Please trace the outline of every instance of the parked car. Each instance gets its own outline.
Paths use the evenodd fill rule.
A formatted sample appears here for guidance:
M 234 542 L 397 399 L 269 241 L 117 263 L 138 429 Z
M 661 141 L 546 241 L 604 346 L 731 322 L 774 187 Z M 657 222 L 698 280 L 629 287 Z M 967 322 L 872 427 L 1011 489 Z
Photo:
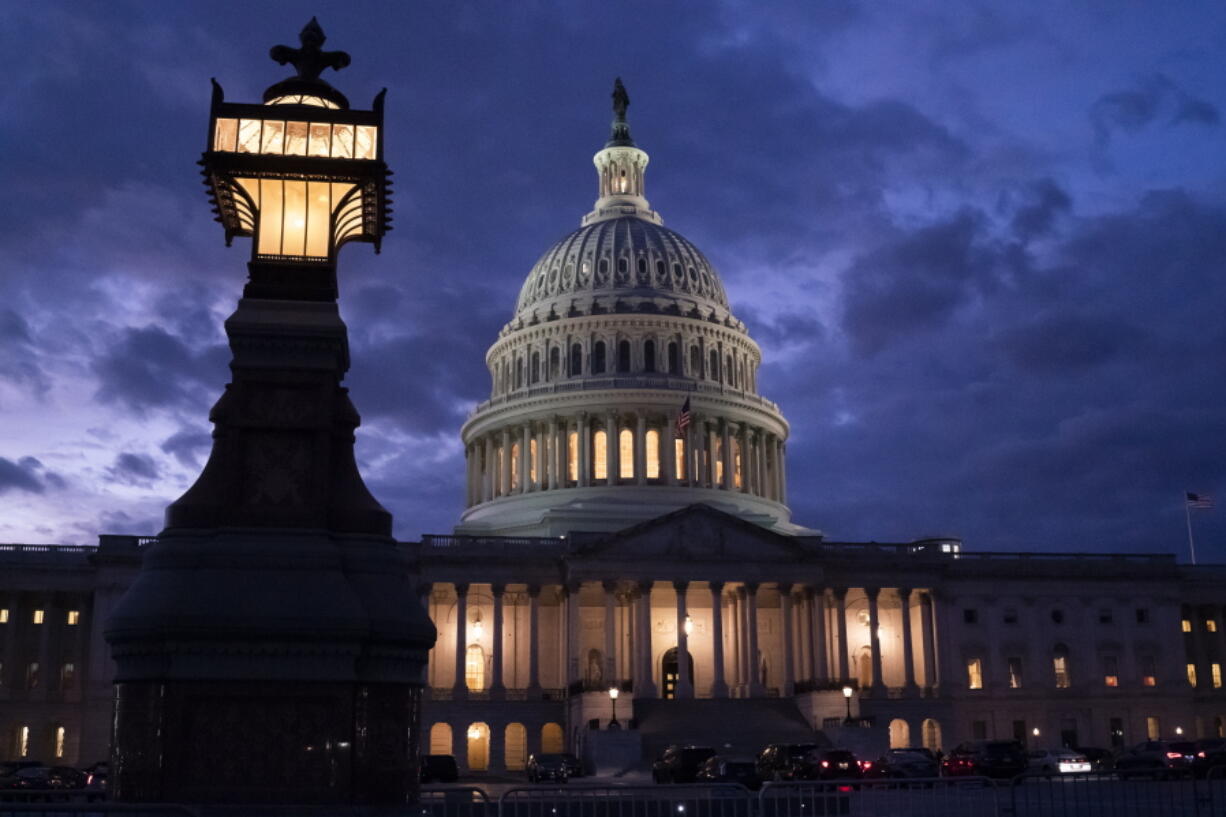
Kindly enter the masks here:
M 1027 757 L 1019 741 L 1011 740 L 977 740 L 963 743 L 954 748 L 943 760 L 941 766 L 941 774 L 945 776 L 981 776 L 995 778 L 1011 778 L 1027 771 Z
M 844 749 L 813 749 L 806 755 L 804 768 L 802 775 L 804 779 L 821 780 L 858 780 L 865 776 L 865 766 L 851 751 Z
M 818 747 L 812 743 L 803 744 L 770 744 L 756 758 L 756 768 L 759 779 L 763 781 L 778 781 L 803 779 L 808 769 L 806 756 Z
M 939 766 L 932 752 L 926 749 L 903 748 L 901 749 L 891 749 L 881 756 L 873 766 L 865 770 L 866 776 L 873 777 L 900 778 L 933 778 L 939 776 Z
M 1085 755 L 1069 748 L 1031 750 L 1027 755 L 1029 771 L 1042 774 L 1053 774 L 1086 773 L 1092 771 L 1092 764 Z
M 1115 759 L 1115 753 L 1108 749 L 1092 747 L 1076 747 L 1073 751 L 1086 757 L 1091 765 L 1091 771 L 1096 772 L 1108 772 L 1114 769 Z
M 652 768 L 653 781 L 657 783 L 691 783 L 695 781 L 699 767 L 709 758 L 716 754 L 712 747 L 674 744 L 666 748 L 661 757 L 654 762 Z
M 700 782 L 736 783 L 742 785 L 751 790 L 758 790 L 761 786 L 761 781 L 757 774 L 756 765 L 754 758 L 720 755 L 715 755 L 705 761 L 696 774 L 696 780 Z
M 526 768 L 528 781 L 532 783 L 551 782 L 567 782 L 570 776 L 570 768 L 565 755 L 556 753 L 530 755 Z
M 1147 740 L 1130 748 L 1116 758 L 1115 769 L 1121 776 L 1131 776 L 1178 777 L 1190 774 L 1197 751 L 1195 742 L 1189 741 L 1168 742 Z
M 420 782 L 425 783 L 448 783 L 455 782 L 458 778 L 458 769 L 454 755 L 422 755 L 420 765 Z
M 581 777 L 585 776 L 583 765 L 579 758 L 574 753 L 561 753 L 561 756 L 566 764 L 569 777 Z
M 1217 767 L 1226 767 L 1226 738 L 1211 738 L 1196 741 L 1197 750 L 1193 762 L 1193 771 L 1196 777 L 1202 778 L 1206 777 L 1211 769 Z M 1222 776 L 1226 778 L 1226 768 L 1219 772 L 1214 777 Z
M 21 791 L 50 791 L 84 789 L 86 785 L 87 775 L 79 770 L 65 766 L 26 765 L 14 770 L 11 774 L 0 776 L 0 790 L 12 792 Z

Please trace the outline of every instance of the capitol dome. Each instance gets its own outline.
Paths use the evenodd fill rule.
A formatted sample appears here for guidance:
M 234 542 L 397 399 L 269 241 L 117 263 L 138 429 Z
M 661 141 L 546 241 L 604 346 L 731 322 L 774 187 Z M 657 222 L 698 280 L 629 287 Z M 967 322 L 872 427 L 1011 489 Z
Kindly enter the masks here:
M 756 393 L 761 351 L 732 312 L 716 269 L 696 246 L 664 225 L 643 194 L 648 155 L 634 144 L 624 114 L 629 101 L 619 80 L 614 91 L 614 118 L 610 140 L 593 158 L 599 176 L 599 197 L 579 227 L 549 248 L 527 274 L 512 317 L 486 355 L 492 383 L 491 399 L 477 406 L 462 429 L 468 469 L 465 509 L 457 534 L 549 536 L 572 532 L 617 530 L 694 503 L 706 503 L 766 527 L 794 532 L 786 502 L 785 445 L 789 428 L 777 406 Z

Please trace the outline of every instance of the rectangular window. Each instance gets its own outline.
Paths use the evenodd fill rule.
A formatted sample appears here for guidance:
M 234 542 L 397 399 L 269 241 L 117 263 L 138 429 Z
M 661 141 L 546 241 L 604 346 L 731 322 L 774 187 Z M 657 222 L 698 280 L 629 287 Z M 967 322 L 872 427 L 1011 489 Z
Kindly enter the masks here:
M 1104 682 L 1106 687 L 1119 687 L 1118 666 L 1118 659 L 1114 656 L 1104 656 L 1103 660 L 1104 674 Z
M 1159 740 L 1161 735 L 1160 724 L 1159 718 L 1155 716 L 1148 716 L 1146 720 L 1147 739 L 1153 741 Z
M 674 451 L 676 474 L 678 480 L 683 480 L 687 479 L 686 472 L 685 441 L 681 438 L 674 438 Z
M 1057 688 L 1070 688 L 1070 681 L 1067 656 L 1060 654 L 1053 656 L 1053 667 L 1055 679 L 1055 684 Z
M 63 726 L 58 726 L 55 731 L 54 748 L 54 756 L 57 758 L 63 758 L 65 754 L 65 747 L 66 731 Z
M 570 431 L 567 437 L 566 451 L 567 473 L 567 480 L 572 483 L 577 483 L 579 470 L 578 461 L 578 434 L 574 431 Z
M 629 480 L 635 478 L 634 434 L 628 429 L 622 429 L 619 433 L 619 478 Z
M 651 429 L 646 432 L 645 445 L 646 463 L 646 473 L 645 475 L 647 479 L 659 479 L 661 475 L 660 472 L 660 432 L 654 429 Z
M 32 612 L 32 623 L 36 625 L 40 625 L 44 623 L 45 612 L 41 609 L 37 609 Z
M 977 720 L 972 722 L 972 738 L 979 740 L 987 739 L 987 721 Z
M 537 439 L 533 437 L 529 439 L 529 485 L 536 486 L 538 479 L 538 471 L 537 467 L 538 459 L 538 452 Z
M 978 616 L 977 609 L 970 608 L 972 609 L 964 609 L 963 612 L 964 623 L 969 624 L 978 624 Z
M 1011 657 L 1007 659 L 1009 680 L 1009 687 L 1012 689 L 1020 689 L 1022 686 L 1022 663 L 1020 657 Z
M 1138 624 L 1149 624 L 1149 610 L 1146 608 L 1136 608 L 1135 612 L 1136 622 Z
M 1188 663 L 1186 666 L 1186 674 L 1189 685 L 1193 687 L 1197 687 L 1197 678 L 1196 667 L 1194 663 Z
M 1146 687 L 1156 687 L 1156 658 L 1152 655 L 1142 655 L 1140 661 L 1141 665 L 1142 685 Z
M 741 447 L 739 438 L 734 438 L 731 443 L 733 456 L 733 487 L 739 491 L 742 487 L 742 481 L 743 477 L 742 468 L 742 458 Z
M 69 626 L 75 626 L 79 624 L 80 618 L 80 612 L 77 610 L 68 610 L 66 617 L 66 624 Z
M 713 455 L 715 459 L 715 488 L 723 486 L 724 474 L 724 459 L 723 442 L 722 437 L 716 436 L 714 440 Z
M 1217 631 L 1216 621 L 1213 619 L 1205 619 L 1205 630 L 1212 633 L 1216 633 Z
M 1218 689 L 1222 687 L 1222 682 L 1221 663 L 1213 663 L 1211 666 L 1211 675 L 1213 688 Z
M 1186 618 L 1181 620 L 1181 628 L 1184 633 L 1192 633 L 1192 625 L 1191 620 Z
M 32 662 L 27 665 L 26 678 L 26 689 L 31 690 L 38 688 L 40 670 L 38 662 Z
M 214 143 L 213 150 L 235 152 L 237 143 L 238 121 L 232 118 L 218 118 L 216 122 Z
M 1018 622 L 1018 613 L 1016 608 L 1006 608 L 1003 613 L 1003 623 L 1007 625 L 1016 625 Z
M 285 155 L 305 156 L 308 138 L 308 123 L 291 121 L 287 123 L 285 142 Z
M 1098 613 L 1099 623 L 1105 625 L 1113 623 L 1113 612 L 1108 608 L 1101 608 Z
M 983 688 L 982 675 L 981 659 L 977 658 L 972 658 L 967 661 L 968 688 L 974 690 L 978 690 Z
M 599 480 L 603 480 L 608 478 L 607 459 L 607 436 L 605 430 L 597 430 L 593 436 L 593 478 Z
M 73 688 L 75 681 L 75 665 L 72 663 L 66 663 L 62 665 L 60 675 L 60 690 L 69 690 Z
M 7 624 L 9 620 L 9 610 L 6 608 L 0 608 L 0 624 Z
M 18 729 L 18 755 L 23 758 L 28 757 L 29 753 L 29 748 L 30 726 L 24 725 Z

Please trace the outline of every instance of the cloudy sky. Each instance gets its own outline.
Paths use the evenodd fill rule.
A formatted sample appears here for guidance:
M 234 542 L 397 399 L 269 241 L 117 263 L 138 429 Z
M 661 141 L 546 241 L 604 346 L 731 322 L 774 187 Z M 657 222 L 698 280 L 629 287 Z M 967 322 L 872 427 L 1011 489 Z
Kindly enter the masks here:
M 388 86 L 387 159 L 396 172 L 396 223 L 381 255 L 354 244 L 341 254 L 341 308 L 352 335 L 354 366 L 347 381 L 363 417 L 358 454 L 371 489 L 395 515 L 398 537 L 451 530 L 464 496 L 459 425 L 490 387 L 483 359 L 534 260 L 589 209 L 597 191 L 591 156 L 606 139 L 611 79 L 624 77 L 635 139 L 652 157 L 646 192 L 667 223 L 706 251 L 765 356 L 760 385 L 792 421 L 789 486 L 795 519 L 838 538 L 888 540 L 958 534 L 975 550 L 1187 551 L 1183 491 L 1226 495 L 1226 5 L 1219 2 L 1146 3 L 1087 2 L 571 2 L 111 2 L 7 3 L 0 10 L 0 45 L 10 65 L 0 86 L 0 168 L 7 204 L 0 232 L 0 542 L 93 542 L 99 532 L 155 534 L 163 507 L 192 483 L 209 451 L 208 409 L 228 378 L 222 322 L 242 292 L 249 242 L 226 249 L 194 166 L 205 141 L 211 75 L 239 102 L 287 74 L 266 56 L 317 13 L 333 47 L 352 52 L 353 66 L 328 78 L 360 107 Z M 1200 556 L 1226 562 L 1226 507 L 1193 513 Z

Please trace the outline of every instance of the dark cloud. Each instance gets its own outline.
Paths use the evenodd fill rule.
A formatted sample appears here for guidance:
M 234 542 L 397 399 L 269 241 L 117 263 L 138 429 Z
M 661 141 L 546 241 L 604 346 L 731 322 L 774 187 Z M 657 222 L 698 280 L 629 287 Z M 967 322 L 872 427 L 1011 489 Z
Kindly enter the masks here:
M 1012 220 L 1013 232 L 1024 240 L 1047 234 L 1052 229 L 1058 217 L 1071 211 L 1072 201 L 1067 192 L 1051 179 L 1044 179 L 1032 185 L 1029 191 L 1029 201 L 1017 209 Z
M 195 469 L 199 467 L 202 456 L 211 449 L 212 437 L 210 433 L 196 427 L 189 427 L 180 430 L 162 442 L 160 447 L 163 452 L 172 455 L 184 468 Z
M 1106 93 L 1099 97 L 1091 107 L 1090 116 L 1098 145 L 1104 147 L 1110 143 L 1113 132 L 1135 133 L 1165 117 L 1170 125 L 1186 123 L 1216 126 L 1220 118 L 1217 108 L 1210 102 L 1189 95 L 1164 74 L 1154 74 L 1139 81 L 1134 88 Z
M 152 408 L 199 407 L 208 394 L 205 386 L 216 386 L 224 369 L 217 365 L 229 357 L 224 347 L 207 347 L 197 352 L 160 326 L 152 325 L 141 328 L 126 327 L 119 331 L 109 350 L 93 362 L 92 368 L 99 382 L 97 398 L 103 402 L 120 403 L 137 412 L 144 412 Z
M 148 487 L 161 476 L 160 470 L 156 462 L 149 455 L 126 452 L 118 455 L 113 465 L 107 469 L 108 478 L 112 481 L 124 484 Z
M 41 469 L 41 464 L 36 458 L 26 457 L 16 462 L 0 457 L 0 494 L 12 491 L 19 491 L 31 493 L 44 493 L 45 487 L 37 472 Z

